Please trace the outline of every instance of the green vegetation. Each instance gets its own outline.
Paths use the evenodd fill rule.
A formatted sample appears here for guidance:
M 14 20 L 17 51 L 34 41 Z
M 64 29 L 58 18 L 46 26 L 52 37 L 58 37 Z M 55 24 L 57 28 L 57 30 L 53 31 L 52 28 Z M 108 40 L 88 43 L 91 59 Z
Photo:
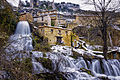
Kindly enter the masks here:
M 51 20 L 51 26 L 55 26 L 55 21 Z
M 81 72 L 85 72 L 92 76 L 94 76 L 91 71 L 84 68 L 79 69 L 83 71 Z
M 18 19 L 16 15 L 17 15 L 17 13 L 12 11 L 12 8 L 6 1 L 2 0 L 0 2 L 0 49 L 5 45 L 7 40 L 11 34 L 13 34 L 16 27 L 16 25 L 18 21 Z
M 35 31 L 31 34 L 33 34 L 33 42 L 34 50 L 39 51 L 45 52 L 49 52 L 51 49 L 50 50 L 50 45 L 48 43 L 48 39 L 42 36 L 41 35 L 38 31 Z
M 57 73 L 43 73 L 37 74 L 38 80 L 68 80 L 62 75 L 65 73 L 59 73 L 61 72 Z
M 77 58 L 82 56 L 82 55 L 74 51 L 72 51 L 73 55 L 71 57 L 75 59 L 79 59 Z
M 16 17 L 17 13 L 15 12 L 13 12 L 11 6 L 10 6 L 6 3 L 3 2 L 3 5 L 2 5 L 2 1 L 0 1 L 1 2 L 1 6 L 3 6 L 5 7 L 1 9 L 0 10 L 0 30 L 1 30 L 9 34 L 9 35 L 13 33 L 16 27 L 16 25 L 18 21 L 17 16 Z
M 22 62 L 25 67 L 24 69 L 23 67 L 23 71 L 28 71 L 26 72 L 32 73 L 32 67 L 33 69 L 32 63 L 32 59 L 30 58 L 26 58 L 26 59 L 22 61 Z
M 44 68 L 48 69 L 52 71 L 53 70 L 52 65 L 52 61 L 48 58 L 43 58 L 39 57 L 41 58 L 36 58 L 37 61 L 42 63 L 43 67 L 46 67 Z
M 32 68 L 31 70 L 32 66 L 31 59 L 23 59 L 23 61 L 21 61 L 22 57 L 20 60 L 17 56 L 15 59 L 8 60 L 7 56 L 8 57 L 9 57 L 13 56 L 12 54 L 9 56 L 8 53 L 5 52 L 5 47 L 8 41 L 8 39 L 10 36 L 10 35 L 14 33 L 16 26 L 16 25 L 18 21 L 18 17 L 17 15 L 18 13 L 13 11 L 11 6 L 8 4 L 6 0 L 0 0 L 0 64 L 1 62 L 0 67 L 0 71 L 8 72 L 6 73 L 9 75 L 9 79 L 7 78 L 4 80 L 35 80 L 33 77 L 32 72 Z M 3 80 L 5 79 L 1 79 Z

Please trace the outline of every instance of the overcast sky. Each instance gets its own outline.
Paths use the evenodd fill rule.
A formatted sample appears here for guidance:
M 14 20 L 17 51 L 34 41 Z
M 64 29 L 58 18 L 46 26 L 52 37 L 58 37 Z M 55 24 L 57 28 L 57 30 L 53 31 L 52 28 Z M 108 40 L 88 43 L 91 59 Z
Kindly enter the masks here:
M 56 2 L 69 2 L 77 4 L 79 4 L 81 9 L 86 10 L 93 10 L 93 7 L 88 5 L 85 5 L 84 2 L 86 0 L 53 0 Z M 15 6 L 18 6 L 19 0 L 7 0 L 9 3 Z M 52 0 L 40 0 L 43 1 L 54 1 Z M 24 1 L 26 0 L 21 0 Z M 31 0 L 27 0 L 29 1 Z

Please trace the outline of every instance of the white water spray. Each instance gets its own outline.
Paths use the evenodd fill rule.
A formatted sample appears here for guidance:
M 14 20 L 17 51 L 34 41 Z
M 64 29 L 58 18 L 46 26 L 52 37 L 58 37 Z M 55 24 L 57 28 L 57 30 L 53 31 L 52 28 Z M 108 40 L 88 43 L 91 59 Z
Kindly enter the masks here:
M 10 45 L 9 46 L 7 49 L 8 52 L 22 51 L 31 51 L 33 49 L 32 42 L 31 34 L 30 29 L 29 23 L 26 21 L 22 21 L 18 22 L 16 30 L 14 35 L 11 36 L 9 42 Z

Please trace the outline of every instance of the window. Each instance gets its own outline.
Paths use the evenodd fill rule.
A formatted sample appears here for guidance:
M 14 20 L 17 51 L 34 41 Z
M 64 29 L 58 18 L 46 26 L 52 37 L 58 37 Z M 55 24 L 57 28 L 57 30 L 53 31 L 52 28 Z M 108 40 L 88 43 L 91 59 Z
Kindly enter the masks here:
M 57 37 L 57 43 L 58 45 L 62 43 L 62 37 L 57 36 L 56 39 Z
M 68 35 L 68 31 L 65 31 L 66 35 Z
M 62 35 L 61 34 L 61 30 L 58 30 L 58 34 Z
M 53 29 L 51 29 L 51 33 L 53 33 Z
M 44 32 L 44 29 L 41 29 L 41 32 Z
M 51 26 L 55 26 L 55 21 L 53 20 L 51 20 Z
M 42 17 L 42 21 L 44 21 L 43 15 Z
M 113 54 L 114 59 L 117 57 L 116 53 Z

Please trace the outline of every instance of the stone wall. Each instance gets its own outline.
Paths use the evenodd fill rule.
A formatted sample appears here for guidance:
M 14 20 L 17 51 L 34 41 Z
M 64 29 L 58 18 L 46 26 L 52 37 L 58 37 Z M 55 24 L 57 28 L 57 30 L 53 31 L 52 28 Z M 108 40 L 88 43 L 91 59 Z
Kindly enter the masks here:
M 19 17 L 19 20 L 22 21 L 28 21 L 29 23 L 33 22 L 33 18 L 31 14 L 29 13 L 23 13 L 25 14 L 21 14 Z
M 116 51 L 113 51 L 107 54 L 108 59 L 120 59 L 120 52 Z
M 39 27 L 39 31 L 41 34 L 43 36 L 48 38 L 48 43 L 51 45 L 56 45 L 57 43 L 57 37 L 61 37 L 62 39 L 62 44 L 66 46 L 71 46 L 71 36 L 72 30 L 68 29 L 61 28 L 57 27 L 51 27 L 45 26 L 43 27 Z

